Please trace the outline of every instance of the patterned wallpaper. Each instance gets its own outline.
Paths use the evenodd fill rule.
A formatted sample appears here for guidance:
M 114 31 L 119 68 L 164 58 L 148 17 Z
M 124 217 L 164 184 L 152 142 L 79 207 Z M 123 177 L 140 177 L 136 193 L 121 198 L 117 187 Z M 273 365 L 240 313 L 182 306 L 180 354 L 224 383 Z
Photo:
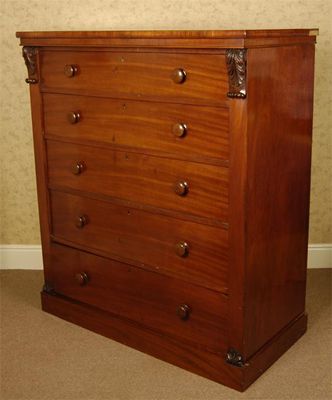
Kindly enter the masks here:
M 70 0 L 1 0 L 1 126 L 1 168 L 2 172 L 1 189 L 1 244 L 35 244 L 40 242 L 37 207 L 28 87 L 23 81 L 27 74 L 15 34 L 16 31 L 33 30 L 102 30 L 125 29 L 248 29 L 271 28 L 319 28 L 316 61 L 314 124 L 310 226 L 310 243 L 332 243 L 331 223 L 332 219 L 331 173 L 332 169 L 331 133 L 332 123 L 332 42 L 332 2 L 325 0 L 236 0 L 228 1 L 210 0 Z

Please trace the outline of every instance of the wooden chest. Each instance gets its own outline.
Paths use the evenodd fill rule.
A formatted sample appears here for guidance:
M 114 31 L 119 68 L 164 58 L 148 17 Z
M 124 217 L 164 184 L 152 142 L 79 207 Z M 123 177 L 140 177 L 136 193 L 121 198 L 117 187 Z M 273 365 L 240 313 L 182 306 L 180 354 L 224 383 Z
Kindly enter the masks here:
M 69 32 L 19 32 L 30 88 L 45 279 L 41 307 L 46 311 L 123 343 L 238 390 L 244 390 L 306 331 L 305 299 L 312 121 L 315 30 L 243 31 Z

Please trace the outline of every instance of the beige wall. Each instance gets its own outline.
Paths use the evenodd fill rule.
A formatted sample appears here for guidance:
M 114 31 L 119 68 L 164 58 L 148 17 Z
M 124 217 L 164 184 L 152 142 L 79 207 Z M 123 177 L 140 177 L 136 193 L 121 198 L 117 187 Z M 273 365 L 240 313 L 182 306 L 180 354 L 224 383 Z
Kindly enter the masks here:
M 332 47 L 331 38 L 332 2 L 328 0 L 244 0 L 240 1 L 202 0 L 71 0 L 2 0 L 1 68 L 1 160 L 3 173 L 1 187 L 2 207 L 0 224 L 2 232 L 0 243 L 7 244 L 32 244 L 39 243 L 39 234 L 29 102 L 28 87 L 23 81 L 27 74 L 14 31 L 35 30 L 101 30 L 124 29 L 231 29 L 286 28 L 320 28 L 320 34 L 318 38 L 316 61 L 314 128 L 310 231 L 310 243 L 332 243 L 331 220 L 331 177 L 332 163 L 331 159 L 332 95 Z

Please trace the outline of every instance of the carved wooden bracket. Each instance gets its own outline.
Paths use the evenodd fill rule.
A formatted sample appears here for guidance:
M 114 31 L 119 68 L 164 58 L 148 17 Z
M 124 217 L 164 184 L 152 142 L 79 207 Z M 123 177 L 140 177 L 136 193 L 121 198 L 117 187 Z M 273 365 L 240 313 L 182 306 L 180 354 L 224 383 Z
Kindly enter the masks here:
M 45 282 L 43 286 L 43 287 L 42 291 L 48 294 L 54 294 L 55 292 L 53 286 L 49 282 Z
M 38 50 L 34 47 L 28 47 L 24 46 L 22 50 L 23 57 L 28 70 L 28 77 L 25 81 L 25 82 L 30 84 L 34 84 L 38 83 L 37 59 Z
M 226 62 L 228 74 L 229 82 L 229 91 L 227 94 L 228 97 L 233 98 L 237 98 L 246 99 L 246 49 L 226 49 Z
M 237 350 L 230 348 L 227 353 L 226 358 L 226 362 L 232 365 L 239 367 L 243 367 L 244 365 L 243 357 Z

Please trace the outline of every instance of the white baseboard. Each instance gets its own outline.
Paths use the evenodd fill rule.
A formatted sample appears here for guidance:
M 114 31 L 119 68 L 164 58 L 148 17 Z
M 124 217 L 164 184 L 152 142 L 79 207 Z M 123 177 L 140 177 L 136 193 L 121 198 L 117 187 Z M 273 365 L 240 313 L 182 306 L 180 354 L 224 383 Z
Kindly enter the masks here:
M 332 244 L 309 244 L 308 249 L 308 268 L 332 268 Z
M 0 245 L 0 269 L 33 269 L 38 270 L 42 269 L 42 254 L 40 245 Z M 332 268 L 332 244 L 310 244 L 308 248 L 308 268 Z
M 17 245 L 0 245 L 0 269 L 32 269 L 39 270 L 43 268 L 42 253 L 40 245 Z

